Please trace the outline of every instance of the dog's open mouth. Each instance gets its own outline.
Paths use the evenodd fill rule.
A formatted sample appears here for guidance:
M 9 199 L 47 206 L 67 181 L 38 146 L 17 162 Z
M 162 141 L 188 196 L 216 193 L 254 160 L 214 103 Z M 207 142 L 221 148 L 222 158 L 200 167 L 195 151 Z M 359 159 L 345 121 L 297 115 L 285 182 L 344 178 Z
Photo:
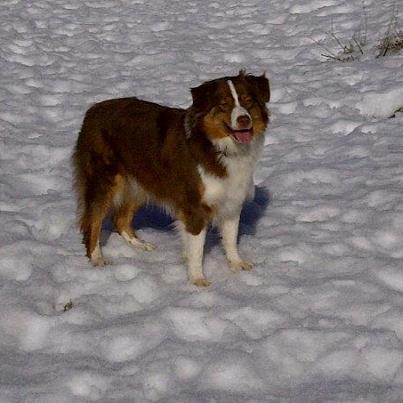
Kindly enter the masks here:
M 235 130 L 231 129 L 230 132 L 231 137 L 237 142 L 242 144 L 246 144 L 250 142 L 252 140 L 253 134 L 253 128 L 248 128 L 250 129 L 245 129 Z

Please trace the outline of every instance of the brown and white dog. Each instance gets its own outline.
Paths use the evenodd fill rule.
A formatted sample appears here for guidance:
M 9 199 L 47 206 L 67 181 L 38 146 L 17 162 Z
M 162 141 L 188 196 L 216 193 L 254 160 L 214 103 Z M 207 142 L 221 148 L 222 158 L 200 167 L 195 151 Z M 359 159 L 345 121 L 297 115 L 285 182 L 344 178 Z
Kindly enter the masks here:
M 264 144 L 264 134 L 269 120 L 266 105 L 270 98 L 269 80 L 264 76 L 252 76 L 241 71 L 238 76 L 226 77 L 209 81 L 191 90 L 193 104 L 187 109 L 170 108 L 134 98 L 111 99 L 95 104 L 86 113 L 73 156 L 75 186 L 78 196 L 80 216 L 80 224 L 87 255 L 94 265 L 101 266 L 106 264 L 101 252 L 99 239 L 103 219 L 112 210 L 114 225 L 122 237 L 131 244 L 149 251 L 155 246 L 138 239 L 131 225 L 135 212 L 146 202 L 158 203 L 176 218 L 183 240 L 190 281 L 197 286 L 207 286 L 211 283 L 204 277 L 202 265 L 204 244 L 208 225 L 211 221 L 219 227 L 230 268 L 234 271 L 251 269 L 252 264 L 242 260 L 238 253 L 237 240 L 240 213 L 244 201 L 253 189 L 253 175 L 259 154 Z

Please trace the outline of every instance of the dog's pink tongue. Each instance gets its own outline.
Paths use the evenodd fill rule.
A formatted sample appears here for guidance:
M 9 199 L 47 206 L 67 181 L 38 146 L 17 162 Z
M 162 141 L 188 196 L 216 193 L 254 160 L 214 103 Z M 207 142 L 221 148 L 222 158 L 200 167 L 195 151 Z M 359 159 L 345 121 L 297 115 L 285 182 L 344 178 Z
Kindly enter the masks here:
M 251 131 L 240 131 L 234 133 L 234 136 L 239 143 L 245 144 L 250 142 L 252 138 L 252 134 Z

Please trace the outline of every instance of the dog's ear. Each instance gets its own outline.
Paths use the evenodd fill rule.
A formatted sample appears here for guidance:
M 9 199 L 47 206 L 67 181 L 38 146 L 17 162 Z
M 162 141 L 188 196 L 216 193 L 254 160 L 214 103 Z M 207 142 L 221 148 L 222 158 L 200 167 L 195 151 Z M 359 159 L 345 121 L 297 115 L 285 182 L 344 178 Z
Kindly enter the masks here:
M 193 105 L 198 109 L 202 109 L 206 108 L 210 103 L 214 93 L 215 93 L 217 87 L 215 82 L 210 81 L 202 84 L 200 86 L 191 88 L 191 93 L 193 101 Z
M 247 75 L 245 76 L 248 81 L 251 82 L 256 91 L 259 96 L 265 103 L 269 102 L 270 98 L 270 86 L 269 81 L 264 73 L 263 75 L 259 76 Z

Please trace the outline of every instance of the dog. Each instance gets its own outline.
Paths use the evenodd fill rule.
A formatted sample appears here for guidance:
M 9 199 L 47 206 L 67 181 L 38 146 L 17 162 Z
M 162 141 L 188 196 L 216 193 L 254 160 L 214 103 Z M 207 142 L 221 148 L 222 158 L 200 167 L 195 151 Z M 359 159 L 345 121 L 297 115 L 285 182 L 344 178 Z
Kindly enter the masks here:
M 131 224 L 134 216 L 140 207 L 149 202 L 161 206 L 176 219 L 177 226 L 182 237 L 190 282 L 199 287 L 210 285 L 203 272 L 203 251 L 207 229 L 210 223 L 218 226 L 229 265 L 233 271 L 250 270 L 253 265 L 239 257 L 237 242 L 240 213 L 244 202 L 254 191 L 253 176 L 257 161 L 264 146 L 264 136 L 269 120 L 269 112 L 266 105 L 270 99 L 270 86 L 265 74 L 256 76 L 240 71 L 237 76 L 228 76 L 209 81 L 191 89 L 192 105 L 186 109 L 168 107 L 135 98 L 112 99 L 97 103 L 86 112 L 73 154 L 74 185 L 78 198 L 79 221 L 87 256 L 95 267 L 107 264 L 102 254 L 99 239 L 103 220 L 110 211 L 115 229 L 130 244 L 148 251 L 154 249 L 153 245 L 138 238 Z

